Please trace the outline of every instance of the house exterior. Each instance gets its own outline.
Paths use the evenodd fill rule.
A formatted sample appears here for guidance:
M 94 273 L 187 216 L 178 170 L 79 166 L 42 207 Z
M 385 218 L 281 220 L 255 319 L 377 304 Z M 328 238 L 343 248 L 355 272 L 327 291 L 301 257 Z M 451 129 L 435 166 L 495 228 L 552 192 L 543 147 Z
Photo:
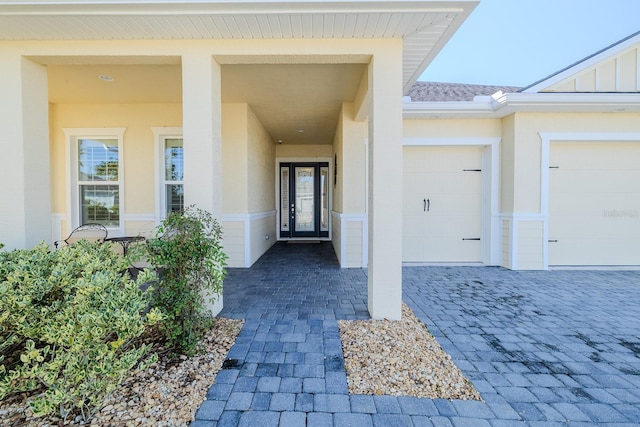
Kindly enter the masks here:
M 416 79 L 477 5 L 477 1 L 208 1 L 173 2 L 144 0 L 123 3 L 115 0 L 0 2 L 0 122 L 5 130 L 1 142 L 4 161 L 0 239 L 9 248 L 31 247 L 42 240 L 54 242 L 83 222 L 106 223 L 112 236 L 149 235 L 167 212 L 193 204 L 212 212 L 221 221 L 230 267 L 250 267 L 276 240 L 315 239 L 331 240 L 341 267 L 369 267 L 369 310 L 373 318 L 399 319 L 401 306 L 401 268 L 404 263 L 454 263 L 502 266 L 513 269 L 545 269 L 555 265 L 640 265 L 640 179 L 640 40 L 637 34 L 549 78 L 515 93 L 490 93 L 467 100 L 436 100 L 414 95 Z

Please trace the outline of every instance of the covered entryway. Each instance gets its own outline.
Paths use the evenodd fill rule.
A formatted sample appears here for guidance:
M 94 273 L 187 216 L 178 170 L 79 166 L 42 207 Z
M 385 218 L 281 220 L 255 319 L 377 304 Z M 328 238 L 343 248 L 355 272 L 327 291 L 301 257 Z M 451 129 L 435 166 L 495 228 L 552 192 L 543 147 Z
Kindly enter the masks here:
M 280 163 L 279 168 L 280 173 L 279 192 L 279 230 L 281 239 L 296 238 L 327 238 L 329 234 L 329 163 L 321 162 L 310 163 Z
M 482 223 L 482 172 L 483 146 L 465 146 L 461 147 L 404 147 L 403 253 L 403 262 L 457 262 L 472 263 L 481 262 L 482 249 L 481 245 Z
M 549 265 L 580 265 L 640 265 L 640 144 L 632 142 L 607 141 L 595 142 L 571 142 L 551 144 L 549 167 Z

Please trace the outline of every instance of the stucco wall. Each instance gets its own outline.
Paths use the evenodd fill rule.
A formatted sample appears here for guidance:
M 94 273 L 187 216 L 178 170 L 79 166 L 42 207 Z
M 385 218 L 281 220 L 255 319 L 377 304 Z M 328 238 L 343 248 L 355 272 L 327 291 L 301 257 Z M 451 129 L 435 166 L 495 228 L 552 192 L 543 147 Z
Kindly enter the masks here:
M 275 210 L 275 200 L 273 196 L 273 188 L 275 177 L 275 146 L 270 136 L 250 108 L 248 108 L 247 153 L 248 191 L 248 213 L 259 212 Z
M 222 195 L 223 201 L 223 214 L 248 213 L 247 195 L 248 189 L 248 169 L 247 156 L 248 146 L 247 142 L 248 134 L 248 106 L 244 103 L 222 104 L 222 157 L 223 179 Z
M 342 142 L 341 151 L 336 150 L 338 153 L 338 167 L 340 171 L 338 178 L 343 187 L 342 200 L 342 212 L 347 213 L 362 213 L 366 212 L 366 174 L 367 148 L 366 144 L 367 140 L 368 126 L 368 122 L 358 122 L 353 120 L 354 106 L 352 103 L 344 103 L 342 109 L 341 120 L 342 128 L 337 131 L 342 133 Z
M 494 137 L 499 137 L 502 132 L 502 121 L 499 119 L 453 119 L 405 119 L 403 122 L 403 138 L 415 138 L 428 137 L 432 138 L 441 137 L 453 138 Z
M 321 159 L 333 157 L 332 145 L 296 145 L 280 144 L 276 146 L 276 158 L 302 158 Z

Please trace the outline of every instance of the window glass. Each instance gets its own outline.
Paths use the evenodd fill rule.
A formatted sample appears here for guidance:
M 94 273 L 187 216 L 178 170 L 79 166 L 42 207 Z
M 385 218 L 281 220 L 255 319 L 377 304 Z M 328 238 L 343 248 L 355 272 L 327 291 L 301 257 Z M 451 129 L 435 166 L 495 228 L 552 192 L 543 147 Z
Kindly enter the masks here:
M 100 139 L 78 138 L 78 193 L 80 213 L 80 224 L 97 223 L 110 227 L 119 227 L 120 209 L 120 197 L 119 174 L 120 161 L 119 156 L 119 139 Z
M 183 140 L 175 138 L 167 138 L 165 141 L 164 156 L 165 154 L 165 179 L 168 181 L 183 181 L 183 176 L 184 163 L 183 154 Z
M 119 156 L 117 139 L 79 139 L 78 144 L 78 163 L 79 169 L 78 177 L 79 181 L 118 181 L 118 176 Z
M 164 152 L 164 177 L 165 181 L 164 185 L 165 213 L 180 211 L 184 208 L 184 188 L 183 183 L 184 169 L 183 142 L 183 138 L 165 138 L 163 150 Z
M 80 185 L 81 224 L 94 223 L 102 224 L 108 227 L 119 227 L 119 185 Z
M 166 209 L 167 213 L 174 212 L 178 212 L 182 210 L 184 206 L 184 192 L 182 184 L 167 184 L 166 187 Z

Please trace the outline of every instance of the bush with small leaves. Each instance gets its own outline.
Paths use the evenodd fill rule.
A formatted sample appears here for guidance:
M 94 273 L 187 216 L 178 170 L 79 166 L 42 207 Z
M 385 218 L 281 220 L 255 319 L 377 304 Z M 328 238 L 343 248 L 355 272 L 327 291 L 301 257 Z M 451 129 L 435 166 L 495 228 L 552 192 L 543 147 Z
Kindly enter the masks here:
M 18 250 L 0 253 L 0 400 L 13 393 L 28 392 L 37 394 L 30 405 L 36 415 L 59 415 L 63 420 L 78 413 L 85 419 L 89 419 L 101 406 L 104 400 L 126 376 L 131 369 L 154 360 L 153 355 L 147 355 L 149 347 L 141 342 L 140 338 L 146 328 L 162 320 L 162 315 L 156 309 L 148 310 L 148 301 L 138 285 L 150 277 L 143 275 L 135 283 L 123 272 L 126 266 L 108 244 L 81 242 L 51 252 L 44 242 L 32 250 Z
M 184 211 L 170 213 L 156 229 L 156 238 L 147 240 L 144 244 L 138 245 L 132 250 L 132 257 L 146 259 L 158 273 L 157 285 L 152 288 L 152 305 L 161 311 L 165 319 L 159 327 L 170 347 L 179 353 L 193 355 L 198 344 L 210 326 L 211 314 L 206 311 L 206 300 L 215 301 L 222 292 L 222 284 L 226 273 L 225 269 L 227 257 L 223 251 L 221 243 L 221 227 L 210 213 L 190 205 Z

